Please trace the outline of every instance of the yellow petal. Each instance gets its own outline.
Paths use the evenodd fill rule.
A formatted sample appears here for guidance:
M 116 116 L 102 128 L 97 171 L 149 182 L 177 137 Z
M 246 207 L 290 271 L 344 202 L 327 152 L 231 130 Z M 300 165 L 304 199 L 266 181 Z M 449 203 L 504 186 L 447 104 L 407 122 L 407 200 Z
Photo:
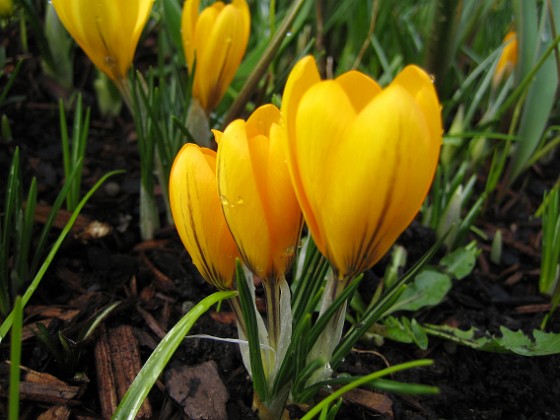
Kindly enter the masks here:
M 169 194 L 172 213 L 178 233 L 193 262 L 206 280 L 220 289 L 228 289 L 232 287 L 234 276 L 235 260 L 238 256 L 237 248 L 225 221 L 222 211 L 217 188 L 216 175 L 216 154 L 213 150 L 201 148 L 193 144 L 186 144 L 180 151 L 175 160 L 171 171 L 169 185 Z
M 279 110 L 270 104 L 257 109 L 246 122 L 237 120 L 230 124 L 221 136 L 216 132 L 219 141 L 218 156 L 218 184 L 225 216 L 244 260 L 253 272 L 264 279 L 270 279 L 284 274 L 292 261 L 301 225 L 301 214 L 289 176 L 283 153 L 282 143 L 285 139 Z
M 348 98 L 351 102 L 356 112 L 360 112 L 381 90 L 381 87 L 372 79 L 360 72 L 356 71 L 349 71 L 336 78 L 335 81 L 340 85 L 346 93 Z
M 330 152 L 337 158 L 329 161 L 331 165 L 324 182 L 331 187 L 327 193 L 323 208 L 315 210 L 328 215 L 330 221 L 323 224 L 328 242 L 327 254 L 337 269 L 341 278 L 357 274 L 375 264 L 385 253 L 418 212 L 430 185 L 435 171 L 435 160 L 433 156 L 439 154 L 439 146 L 435 146 L 421 108 L 405 89 L 397 85 L 392 85 L 381 93 L 358 115 L 341 140 Z
M 153 0 L 138 0 L 126 3 L 104 0 L 93 2 L 82 0 L 53 0 L 53 5 L 61 21 L 71 35 L 97 67 L 115 81 L 125 78 L 132 61 L 138 40 L 148 18 L 153 4 Z
M 295 136 L 290 140 L 292 153 L 291 164 L 298 170 L 300 191 L 296 190 L 302 211 L 308 227 L 319 249 L 325 254 L 328 239 L 324 224 L 330 224 L 332 215 L 318 210 L 329 198 L 328 186 L 325 182 L 325 177 L 333 170 L 332 163 L 338 158 L 332 152 L 337 143 L 341 141 L 347 128 L 355 118 L 356 113 L 353 106 L 340 84 L 334 81 L 325 81 L 312 85 L 304 94 L 299 104 L 295 122 Z M 345 173 L 338 173 L 338 177 L 345 177 Z
M 183 10 L 182 21 L 183 43 L 190 74 L 192 74 L 195 53 L 197 70 L 194 72 L 193 93 L 207 113 L 219 103 L 235 75 L 247 47 L 250 29 L 250 17 L 249 8 L 245 0 L 235 0 L 227 5 L 222 2 L 217 2 L 206 8 L 199 15 L 193 2 L 187 2 Z
M 320 81 L 320 76 L 313 57 L 308 55 L 296 63 L 289 76 L 283 93 L 281 111 L 282 116 L 283 114 L 286 130 L 286 138 L 283 143 L 284 147 L 284 153 L 295 193 L 307 223 L 319 235 L 319 230 L 312 214 L 309 210 L 310 206 L 302 183 L 299 165 L 296 162 L 296 147 L 297 143 L 296 136 L 296 117 L 298 110 L 300 101 L 305 92 L 312 86 Z
M 517 64 L 518 56 L 518 45 L 516 31 L 510 31 L 505 35 L 503 42 L 504 45 L 499 59 L 495 69 L 492 82 L 494 86 L 498 85 L 502 80 L 512 72 Z
M 414 99 L 423 111 L 425 120 L 428 124 L 431 134 L 431 138 L 439 144 L 441 144 L 441 137 L 443 130 L 441 116 L 441 106 L 439 102 L 432 78 L 429 77 L 427 73 L 417 66 L 411 65 L 402 70 L 397 76 L 392 83 L 400 85 L 405 88 Z
M 229 124 L 220 139 L 217 162 L 217 172 L 218 186 L 224 214 L 231 232 L 237 244 L 242 259 L 254 273 L 261 277 L 271 270 L 269 258 L 270 252 L 270 245 L 268 227 L 264 215 L 263 205 L 254 172 L 253 165 L 259 165 L 268 145 L 266 137 L 262 136 L 255 138 L 250 148 L 245 129 L 245 121 L 237 120 Z
M 186 0 L 183 7 L 181 23 L 181 31 L 184 50 L 189 71 L 192 73 L 195 54 L 195 38 L 196 22 L 198 18 L 198 13 L 200 0 Z

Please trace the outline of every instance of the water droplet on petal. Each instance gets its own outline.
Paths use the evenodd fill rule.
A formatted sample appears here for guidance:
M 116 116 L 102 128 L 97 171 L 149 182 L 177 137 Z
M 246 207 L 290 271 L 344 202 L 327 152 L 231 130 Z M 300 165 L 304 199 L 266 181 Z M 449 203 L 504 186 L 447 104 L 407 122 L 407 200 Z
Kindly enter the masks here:
M 117 60 L 112 56 L 106 56 L 104 59 L 106 65 L 111 68 L 115 67 L 117 63 Z

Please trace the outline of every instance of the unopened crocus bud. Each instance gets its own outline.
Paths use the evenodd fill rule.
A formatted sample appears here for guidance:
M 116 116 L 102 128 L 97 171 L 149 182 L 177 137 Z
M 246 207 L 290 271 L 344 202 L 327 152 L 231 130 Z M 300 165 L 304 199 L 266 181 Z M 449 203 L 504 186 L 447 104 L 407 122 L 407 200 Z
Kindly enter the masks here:
M 319 249 L 330 262 L 338 279 L 347 279 L 373 266 L 389 249 L 403 230 L 410 224 L 425 199 L 435 173 L 441 145 L 442 129 L 440 105 L 430 76 L 416 66 L 407 66 L 389 86 L 383 89 L 374 81 L 362 73 L 351 71 L 333 80 L 321 81 L 313 57 L 305 57 L 293 69 L 288 79 L 282 101 L 282 110 L 287 126 L 286 156 L 294 187 L 309 230 Z
M 503 42 L 503 48 L 493 76 L 492 85 L 497 86 L 512 73 L 517 64 L 518 54 L 518 45 L 516 32 L 510 31 L 505 35 Z
M 176 228 L 183 243 L 191 257 L 193 262 L 206 281 L 221 290 L 231 289 L 234 281 L 235 273 L 235 261 L 239 256 L 236 245 L 225 221 L 222 210 L 217 188 L 216 175 L 216 153 L 212 150 L 188 143 L 182 148 L 176 157 L 171 170 L 169 184 L 169 196 L 172 213 Z
M 245 0 L 234 0 L 228 4 L 219 1 L 199 12 L 200 0 L 187 0 L 184 5 L 181 24 L 183 45 L 190 75 L 194 74 L 193 89 L 193 97 L 199 101 L 202 108 L 208 113 L 217 106 L 234 77 L 247 47 L 250 30 L 250 14 L 248 6 Z
M 282 145 L 285 141 L 285 134 L 279 109 L 271 105 L 266 105 L 257 109 L 246 122 L 239 119 L 229 124 L 223 133 L 214 131 L 218 147 L 217 159 L 218 187 L 225 217 L 244 261 L 254 274 L 265 280 L 282 278 L 289 267 L 294 257 L 298 241 L 302 221 L 301 212 L 290 179 Z
M 98 69 L 104 73 L 115 82 L 120 83 L 127 77 L 127 73 L 131 65 L 139 38 L 147 21 L 153 5 L 153 0 L 132 0 L 126 1 L 104 0 L 100 1 L 78 0 L 52 0 L 53 5 L 61 21 L 70 34 Z
M 12 16 L 14 8 L 13 1 L 14 0 L 0 0 L 0 18 L 7 18 L 11 16 Z

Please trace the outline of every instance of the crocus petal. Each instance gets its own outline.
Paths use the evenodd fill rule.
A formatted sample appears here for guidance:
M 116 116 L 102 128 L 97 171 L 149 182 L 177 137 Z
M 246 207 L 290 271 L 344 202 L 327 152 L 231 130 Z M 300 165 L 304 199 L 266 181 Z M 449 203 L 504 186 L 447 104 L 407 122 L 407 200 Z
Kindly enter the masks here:
M 347 97 L 351 102 L 356 112 L 360 112 L 381 90 L 381 87 L 373 80 L 364 74 L 357 71 L 349 71 L 336 78 L 335 80 L 343 89 L 346 93 Z
M 505 35 L 503 42 L 503 48 L 499 59 L 495 69 L 492 82 L 494 86 L 496 86 L 511 73 L 517 64 L 518 58 L 518 45 L 517 36 L 515 31 L 510 31 Z
M 206 8 L 198 15 L 198 9 L 199 1 L 187 0 L 183 9 L 182 22 L 183 44 L 190 73 L 192 73 L 196 54 L 196 70 L 193 83 L 193 96 L 197 98 L 203 108 L 208 112 L 218 104 L 233 79 L 240 64 L 248 43 L 250 28 L 250 15 L 248 6 L 244 0 L 235 0 L 227 5 L 222 2 L 217 2 Z
M 184 4 L 181 23 L 182 40 L 188 68 L 192 70 L 195 56 L 195 38 L 196 24 L 199 14 L 198 12 L 199 8 L 200 0 L 187 0 Z
M 211 283 L 219 289 L 228 289 L 232 287 L 234 276 L 235 260 L 239 255 L 234 241 L 228 228 L 223 215 L 217 188 L 216 175 L 216 155 L 214 151 L 191 144 L 186 144 L 177 155 L 170 174 L 169 191 L 171 209 L 176 228 L 185 247 L 191 256 L 193 262 L 207 282 Z
M 435 150 L 429 148 L 430 134 L 420 108 L 404 89 L 394 86 L 383 91 L 358 115 L 331 154 L 337 158 L 330 161 L 331 169 L 326 175 L 324 183 L 331 186 L 320 213 L 331 219 L 323 223 L 328 242 L 326 254 L 338 269 L 340 278 L 359 273 L 375 264 L 385 253 L 415 216 L 426 194 L 434 173 L 432 153 L 437 155 L 439 148 Z
M 107 0 L 92 2 L 81 0 L 53 0 L 52 2 L 62 23 L 98 69 L 115 81 L 125 78 L 133 59 L 135 49 L 144 26 L 149 16 L 154 0 L 138 0 L 126 3 Z
M 311 86 L 300 101 L 295 123 L 295 138 L 306 140 L 293 142 L 293 152 L 294 166 L 298 168 L 301 188 L 298 195 L 305 197 L 306 201 L 300 201 L 301 208 L 308 227 L 319 249 L 325 254 L 327 249 L 327 241 L 324 223 L 329 221 L 319 217 L 320 213 L 316 211 L 324 202 L 328 194 L 328 186 L 324 181 L 327 172 L 333 170 L 330 166 L 333 156 L 332 151 L 336 143 L 340 141 L 344 132 L 355 117 L 356 113 L 346 94 L 340 85 L 334 81 L 325 81 Z M 331 217 L 325 211 L 325 217 Z M 338 176 L 345 177 L 342 173 Z
M 228 125 L 224 133 L 214 132 L 218 143 L 218 185 L 225 217 L 237 244 L 243 259 L 252 271 L 264 280 L 278 277 L 284 274 L 293 259 L 301 225 L 301 213 L 291 184 L 287 167 L 283 155 L 283 145 L 285 134 L 281 124 L 281 116 L 279 110 L 270 104 L 257 109 L 246 122 L 237 120 Z
M 283 99 L 283 110 L 287 126 L 286 156 L 296 194 L 310 232 L 319 249 L 329 260 L 339 278 L 347 279 L 369 268 L 381 258 L 415 216 L 428 192 L 438 161 L 442 130 L 440 105 L 430 77 L 418 67 L 411 66 L 402 71 L 389 87 L 382 90 L 373 80 L 358 72 L 352 71 L 344 74 L 333 81 L 320 81 L 312 57 L 300 61 L 289 76 Z

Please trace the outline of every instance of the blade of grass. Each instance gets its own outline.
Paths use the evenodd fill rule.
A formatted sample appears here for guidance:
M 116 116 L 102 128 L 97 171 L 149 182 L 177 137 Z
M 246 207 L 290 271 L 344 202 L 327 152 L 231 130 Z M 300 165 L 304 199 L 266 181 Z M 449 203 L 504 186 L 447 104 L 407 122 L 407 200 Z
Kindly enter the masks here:
M 165 336 L 146 362 L 123 398 L 113 416 L 113 420 L 128 419 L 134 419 L 142 403 L 148 394 L 153 385 L 161 374 L 174 353 L 199 317 L 211 308 L 216 303 L 233 297 L 238 293 L 234 291 L 221 291 L 216 292 L 202 300 L 185 315 Z
M 261 78 L 272 61 L 297 15 L 305 2 L 310 0 L 296 0 L 293 4 L 291 9 L 284 19 L 280 27 L 270 41 L 267 48 L 258 62 L 235 100 L 232 104 L 224 120 L 224 127 L 241 113 Z
M 318 414 L 319 414 L 325 405 L 329 405 L 347 392 L 362 385 L 366 384 L 397 372 L 413 368 L 433 365 L 433 360 L 421 359 L 414 361 L 404 363 L 381 370 L 362 377 L 347 385 L 338 389 L 316 405 L 303 416 L 300 420 L 309 420 L 313 418 Z
M 24 307 L 32 296 L 37 288 L 64 240 L 71 229 L 83 208 L 90 198 L 109 177 L 125 172 L 121 170 L 119 171 L 113 171 L 103 176 L 87 193 L 82 199 L 72 214 L 64 228 L 60 234 L 30 285 L 29 285 L 22 298 L 22 306 Z M 5 338 L 13 323 L 14 319 L 14 312 L 12 311 L 6 318 L 0 326 L 0 344 L 4 338 Z
M 19 396 L 20 374 L 21 350 L 22 322 L 23 314 L 22 299 L 18 296 L 15 301 L 14 308 L 14 322 L 11 335 L 10 358 L 10 375 L 8 416 L 9 420 L 17 420 L 19 417 L 19 404 L 20 400 Z

